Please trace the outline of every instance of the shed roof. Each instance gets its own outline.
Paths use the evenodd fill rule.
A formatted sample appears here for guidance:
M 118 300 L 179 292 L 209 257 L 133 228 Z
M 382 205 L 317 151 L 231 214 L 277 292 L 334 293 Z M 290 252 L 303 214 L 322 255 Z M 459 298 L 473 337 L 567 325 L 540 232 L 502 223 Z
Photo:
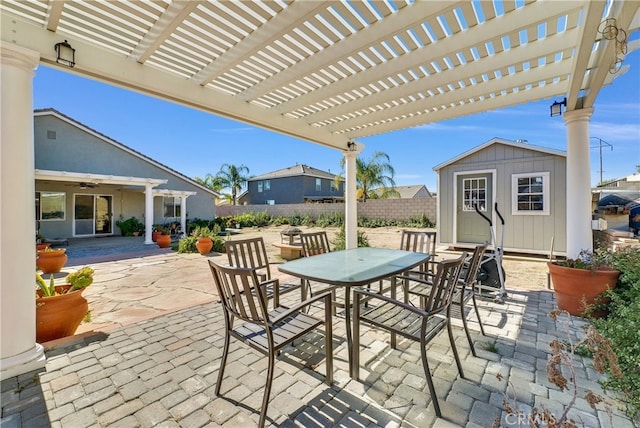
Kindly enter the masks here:
M 445 162 L 433 167 L 433 170 L 436 171 L 455 163 L 464 158 L 495 144 L 500 144 L 549 154 L 564 157 L 566 157 L 566 152 L 559 150 L 533 145 L 519 141 L 514 141 L 495 137 L 490 140 L 463 153 Z

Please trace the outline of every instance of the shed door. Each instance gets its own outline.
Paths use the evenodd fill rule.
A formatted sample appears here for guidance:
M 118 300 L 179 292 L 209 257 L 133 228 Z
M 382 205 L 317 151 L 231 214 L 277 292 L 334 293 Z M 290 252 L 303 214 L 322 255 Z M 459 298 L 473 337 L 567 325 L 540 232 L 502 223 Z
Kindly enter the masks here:
M 492 218 L 493 195 L 492 192 L 492 173 L 477 173 L 466 175 L 458 175 L 457 180 L 456 210 L 457 218 L 456 228 L 457 232 L 456 239 L 458 243 L 478 243 L 490 242 L 491 238 L 489 226 L 488 222 L 475 212 L 474 205 L 478 204 L 479 210 L 488 217 Z

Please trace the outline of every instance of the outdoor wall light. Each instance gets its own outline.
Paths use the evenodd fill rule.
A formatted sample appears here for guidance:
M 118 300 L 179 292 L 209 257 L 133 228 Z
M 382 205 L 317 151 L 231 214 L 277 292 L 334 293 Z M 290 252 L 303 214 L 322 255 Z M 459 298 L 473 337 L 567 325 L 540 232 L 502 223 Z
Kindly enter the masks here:
M 562 115 L 562 106 L 566 106 L 566 98 L 564 98 L 564 100 L 560 102 L 556 101 L 550 106 L 550 115 L 551 117 L 558 116 Z
M 57 43 L 54 47 L 56 52 L 56 62 L 67 66 L 73 68 L 75 64 L 75 49 L 73 49 L 66 39 L 64 42 Z
M 355 142 L 351 141 L 350 140 L 347 144 L 347 150 L 350 151 L 357 151 L 357 144 Z

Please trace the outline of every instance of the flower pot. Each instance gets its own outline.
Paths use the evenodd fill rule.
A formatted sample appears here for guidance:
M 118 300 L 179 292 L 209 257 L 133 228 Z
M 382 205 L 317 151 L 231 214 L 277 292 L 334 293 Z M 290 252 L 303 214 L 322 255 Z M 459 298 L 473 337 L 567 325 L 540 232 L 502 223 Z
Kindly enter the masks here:
M 37 243 L 36 246 L 36 250 L 40 251 L 41 250 L 45 250 L 45 249 L 50 247 L 51 244 L 49 243 Z
M 158 231 L 153 231 L 152 234 L 152 240 L 153 242 L 157 242 L 157 238 L 162 235 L 162 232 Z
M 213 246 L 213 240 L 209 237 L 199 237 L 201 238 L 197 238 L 196 247 L 198 250 L 200 254 L 208 254 L 211 250 Z
M 167 248 L 170 246 L 171 242 L 171 236 L 169 235 L 159 235 L 156 240 L 156 242 L 160 248 Z
M 608 289 L 615 288 L 620 271 L 609 269 L 601 269 L 593 271 L 585 269 L 578 269 L 561 266 L 549 262 L 547 263 L 552 281 L 557 303 L 559 309 L 564 310 L 575 316 L 582 316 L 588 306 L 601 303 L 607 303 L 608 299 L 602 298 L 600 295 Z M 590 315 L 597 317 L 605 315 L 605 311 L 598 311 Z
M 36 260 L 37 267 L 45 274 L 58 273 L 66 263 L 68 258 L 66 254 L 66 249 L 56 249 L 54 250 L 42 250 L 37 252 L 38 256 Z
M 73 292 L 49 297 L 40 297 L 36 298 L 36 341 L 41 343 L 68 336 L 73 335 L 80 324 L 88 312 L 88 304 L 86 299 L 82 295 L 84 288 Z M 56 290 L 60 292 L 71 287 L 71 285 L 64 285 L 60 286 L 56 286 Z M 42 293 L 37 290 L 38 296 Z

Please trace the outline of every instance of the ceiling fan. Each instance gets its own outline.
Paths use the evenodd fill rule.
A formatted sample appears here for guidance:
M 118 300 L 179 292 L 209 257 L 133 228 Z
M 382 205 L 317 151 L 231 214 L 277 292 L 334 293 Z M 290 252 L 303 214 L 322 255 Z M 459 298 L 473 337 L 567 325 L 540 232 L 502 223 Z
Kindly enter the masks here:
M 77 182 L 79 183 L 67 184 L 67 186 L 76 187 L 76 186 L 80 188 L 81 189 L 94 188 L 99 187 L 98 184 L 87 182 Z

